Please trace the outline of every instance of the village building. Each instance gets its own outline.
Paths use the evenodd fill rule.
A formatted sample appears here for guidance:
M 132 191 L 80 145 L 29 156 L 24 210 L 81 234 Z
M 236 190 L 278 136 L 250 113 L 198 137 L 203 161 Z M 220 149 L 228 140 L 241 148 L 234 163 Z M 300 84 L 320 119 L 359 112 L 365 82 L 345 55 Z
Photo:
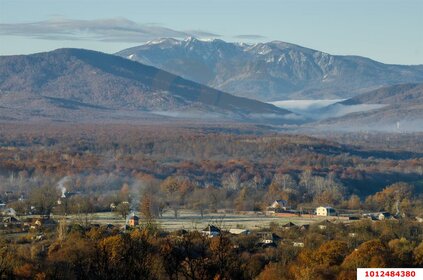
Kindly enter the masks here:
M 175 236 L 181 237 L 187 235 L 189 232 L 187 230 L 183 229 L 179 229 L 171 233 Z
M 295 247 L 304 247 L 304 242 L 294 242 L 291 244 Z
M 40 227 L 41 227 L 43 223 L 42 222 L 41 220 L 37 219 L 34 223 L 35 226 Z
M 236 235 L 247 235 L 251 233 L 248 229 L 231 229 L 230 228 L 229 233 Z
M 276 213 L 286 211 L 289 209 L 288 204 L 289 203 L 285 200 L 275 200 L 271 205 L 267 207 L 267 211 L 269 212 Z
M 82 193 L 78 191 L 76 192 L 63 191 L 61 197 L 57 200 L 57 204 L 60 205 L 63 203 L 65 203 L 65 201 L 71 197 Z
M 21 223 L 18 219 L 12 216 L 8 216 L 10 217 L 6 217 L 3 219 L 3 223 L 4 227 L 6 227 L 14 225 L 20 225 Z
M 12 191 L 5 191 L 4 194 L 6 197 L 9 197 L 14 195 L 14 192 Z
M 47 217 L 41 217 L 43 218 L 35 219 L 32 221 L 32 225 L 29 227 L 32 229 L 37 229 L 43 227 L 49 227 L 51 228 L 56 226 L 57 224 L 57 222 L 52 219 L 51 219 Z
M 377 219 L 377 214 L 373 213 L 366 213 L 362 214 L 362 217 L 368 219 L 373 220 L 377 220 L 378 218 Z
M 16 211 L 12 208 L 7 208 L 2 211 L 2 215 L 7 216 L 15 216 L 17 215 Z
M 127 229 L 128 230 L 132 228 L 127 224 L 124 224 L 121 228 L 120 226 L 120 230 L 124 231 L 124 233 Z
M 288 222 L 288 223 L 282 226 L 282 228 L 284 231 L 292 229 L 298 228 L 298 226 L 291 222 Z
M 318 224 L 318 228 L 321 230 L 326 230 L 328 226 L 333 225 L 333 223 L 327 220 L 326 220 L 322 221 L 322 222 Z
M 394 217 L 388 212 L 378 212 L 374 213 L 364 213 L 362 216 L 365 218 L 367 218 L 375 221 L 378 220 L 393 219 Z
M 214 237 L 220 235 L 221 231 L 219 228 L 213 225 L 209 225 L 201 231 L 202 234 L 208 237 Z
M 336 210 L 334 208 L 327 206 L 321 206 L 316 208 L 316 215 L 319 216 L 336 216 Z
M 377 215 L 378 220 L 382 220 L 389 219 L 393 216 L 388 212 L 382 212 Z
M 139 217 L 134 214 L 128 219 L 128 224 L 130 227 L 134 227 L 139 225 Z
M 44 234 L 40 234 L 33 236 L 32 239 L 38 241 L 44 240 L 46 239 L 46 235 Z
M 278 245 L 276 245 L 281 239 L 277 234 L 269 232 L 258 232 L 257 235 L 259 238 L 259 240 L 258 245 L 262 247 L 275 247 Z
M 107 230 L 111 230 L 115 228 L 116 227 L 112 224 L 105 224 L 107 225 L 103 225 L 102 227 Z
M 310 226 L 309 224 L 303 224 L 305 225 L 301 225 L 299 229 L 302 231 L 308 230 Z

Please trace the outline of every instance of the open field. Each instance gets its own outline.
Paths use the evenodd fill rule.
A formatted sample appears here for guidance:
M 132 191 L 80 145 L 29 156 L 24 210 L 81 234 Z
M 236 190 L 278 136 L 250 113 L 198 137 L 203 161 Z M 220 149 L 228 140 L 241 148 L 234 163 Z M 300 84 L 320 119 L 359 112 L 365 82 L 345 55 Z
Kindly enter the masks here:
M 162 218 L 159 218 L 155 220 L 163 230 L 172 231 L 180 229 L 193 230 L 198 229 L 200 230 L 209 224 L 213 224 L 223 229 L 228 230 L 232 228 L 243 228 L 253 230 L 268 228 L 270 223 L 274 222 L 282 225 L 289 222 L 292 222 L 298 225 L 309 224 L 319 222 L 328 219 L 337 219 L 334 217 L 310 217 L 308 214 L 301 217 L 278 217 L 266 216 L 263 214 L 258 214 L 251 212 L 245 214 L 223 213 L 210 213 L 204 214 L 203 218 L 196 212 L 189 210 L 183 210 L 179 212 L 178 218 L 174 219 L 173 212 L 165 212 Z M 125 221 L 114 213 L 106 212 L 101 212 L 93 215 L 90 219 L 91 223 L 100 225 L 105 224 L 124 225 Z M 69 220 L 75 217 L 68 216 Z M 142 223 L 142 218 L 139 222 Z

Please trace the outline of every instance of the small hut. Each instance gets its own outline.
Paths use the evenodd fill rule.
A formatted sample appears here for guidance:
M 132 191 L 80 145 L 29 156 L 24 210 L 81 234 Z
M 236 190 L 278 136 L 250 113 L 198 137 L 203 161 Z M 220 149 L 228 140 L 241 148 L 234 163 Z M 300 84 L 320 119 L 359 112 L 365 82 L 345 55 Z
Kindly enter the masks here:
M 220 235 L 221 231 L 219 228 L 213 225 L 209 225 L 201 231 L 202 234 L 209 237 L 212 237 Z
M 282 228 L 284 231 L 296 228 L 298 228 L 297 225 L 293 224 L 295 223 L 290 222 L 282 226 Z
M 134 214 L 129 218 L 128 224 L 130 225 L 128 226 L 134 227 L 139 225 L 139 217 Z

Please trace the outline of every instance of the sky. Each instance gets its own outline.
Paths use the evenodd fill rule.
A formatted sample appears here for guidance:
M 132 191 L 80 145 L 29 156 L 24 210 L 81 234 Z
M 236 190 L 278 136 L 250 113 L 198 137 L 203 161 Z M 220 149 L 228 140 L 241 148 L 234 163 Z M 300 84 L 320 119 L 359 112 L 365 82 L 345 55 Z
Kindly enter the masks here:
M 166 37 L 183 38 L 190 36 L 201 38 L 218 38 L 226 41 L 254 43 L 277 40 L 291 43 L 337 55 L 360 55 L 389 64 L 423 64 L 423 0 L 250 0 L 122 0 L 116 1 L 100 0 L 0 0 L 0 55 L 23 54 L 46 51 L 64 47 L 72 47 L 92 49 L 110 53 L 141 44 L 149 40 Z

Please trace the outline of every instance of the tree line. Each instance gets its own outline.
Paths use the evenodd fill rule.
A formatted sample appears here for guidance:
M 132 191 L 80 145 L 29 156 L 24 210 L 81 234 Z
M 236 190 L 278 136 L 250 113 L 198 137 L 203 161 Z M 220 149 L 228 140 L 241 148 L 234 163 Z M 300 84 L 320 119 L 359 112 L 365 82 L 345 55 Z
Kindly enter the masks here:
M 321 230 L 317 225 L 312 225 L 305 233 L 297 228 L 287 230 L 276 224 L 271 225 L 270 230 L 283 238 L 277 247 L 266 247 L 258 246 L 259 236 L 253 233 L 245 236 L 235 236 L 225 233 L 211 239 L 196 231 L 184 233 L 176 232 L 172 233 L 162 232 L 155 221 L 151 220 L 142 224 L 139 228 L 123 232 L 118 229 L 111 229 L 104 227 L 84 227 L 77 224 L 59 225 L 57 230 L 50 232 L 44 240 L 35 241 L 28 236 L 12 240 L 0 237 L 0 277 L 14 279 L 190 279 L 259 279 L 263 280 L 276 279 L 355 279 L 356 267 L 421 267 L 423 263 L 422 225 L 411 220 L 374 222 L 362 221 L 351 224 L 329 224 L 325 230 Z M 294 247 L 291 240 L 300 240 L 305 247 Z M 354 238 L 348 233 L 355 233 Z

